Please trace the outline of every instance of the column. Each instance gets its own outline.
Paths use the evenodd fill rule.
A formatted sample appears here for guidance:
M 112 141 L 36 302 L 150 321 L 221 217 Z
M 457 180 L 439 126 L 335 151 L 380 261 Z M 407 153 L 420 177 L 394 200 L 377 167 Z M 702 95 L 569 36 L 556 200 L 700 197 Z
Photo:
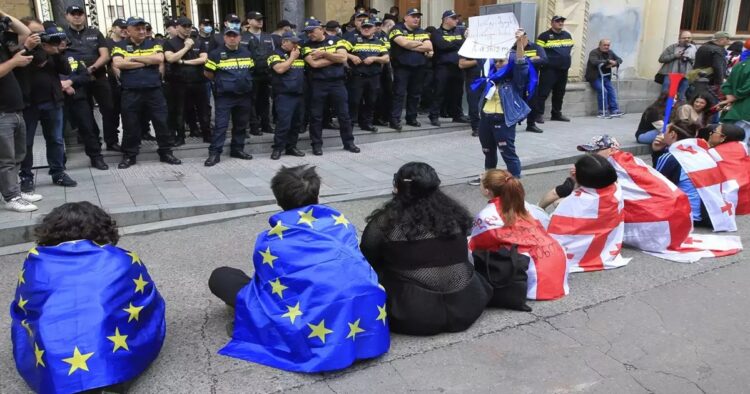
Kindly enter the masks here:
M 305 7 L 304 0 L 280 0 L 280 19 L 285 19 L 298 26 L 300 29 L 304 21 L 305 15 Z

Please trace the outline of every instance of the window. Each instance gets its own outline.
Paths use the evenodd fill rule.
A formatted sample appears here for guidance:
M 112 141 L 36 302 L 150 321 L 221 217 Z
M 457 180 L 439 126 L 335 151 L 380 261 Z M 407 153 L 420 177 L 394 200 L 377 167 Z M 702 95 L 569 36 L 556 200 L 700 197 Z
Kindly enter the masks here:
M 742 0 L 740 6 L 738 24 L 736 29 L 738 33 L 750 34 L 750 0 Z
M 689 30 L 693 32 L 701 32 L 712 33 L 717 31 L 724 30 L 724 23 L 728 0 L 684 0 L 681 22 L 681 30 Z
M 125 15 L 124 6 L 118 5 L 117 8 L 117 17 L 120 18 L 124 18 Z
M 115 17 L 115 6 L 109 5 L 111 6 L 107 6 L 108 10 L 108 15 L 110 19 L 114 19 Z

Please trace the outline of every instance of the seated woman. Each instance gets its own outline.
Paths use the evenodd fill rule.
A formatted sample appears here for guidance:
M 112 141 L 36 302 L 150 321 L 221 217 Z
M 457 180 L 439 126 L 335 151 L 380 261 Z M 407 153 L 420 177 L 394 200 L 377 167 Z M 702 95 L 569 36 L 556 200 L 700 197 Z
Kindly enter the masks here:
M 567 279 L 568 275 L 565 252 L 559 243 L 548 234 L 541 223 L 529 211 L 525 199 L 525 191 L 520 181 L 505 170 L 494 169 L 486 171 L 482 178 L 481 193 L 490 200 L 488 205 L 480 212 L 475 220 L 469 244 L 470 250 L 495 250 L 518 245 L 518 251 L 531 257 L 528 272 L 527 298 L 535 300 L 550 300 L 562 297 L 569 292 Z
M 706 126 L 708 123 L 709 118 L 712 114 L 709 104 L 710 100 L 706 95 L 696 95 L 690 103 L 686 103 L 677 107 L 672 116 L 670 121 L 675 122 L 679 120 L 685 120 L 696 124 L 698 128 Z
M 747 147 L 744 143 L 746 137 L 745 132 L 742 128 L 734 124 L 721 124 L 709 135 L 708 144 L 711 148 L 708 153 L 716 160 L 718 166 L 724 174 L 727 174 L 730 179 L 736 180 L 739 186 L 737 206 L 735 210 L 736 215 L 743 215 L 750 214 L 750 158 Z
M 362 238 L 362 252 L 378 274 L 388 295 L 387 306 L 391 331 L 413 335 L 432 335 L 444 332 L 457 332 L 465 330 L 481 315 L 490 297 L 491 288 L 475 271 L 468 259 L 467 237 L 473 221 L 465 208 L 439 190 L 440 180 L 434 169 L 425 163 L 411 162 L 402 166 L 394 176 L 394 197 L 369 216 Z
M 643 113 L 639 124 L 635 134 L 636 139 L 638 143 L 646 144 L 650 144 L 662 129 L 657 127 L 659 122 L 663 122 L 668 94 L 667 92 L 662 92 L 655 102 L 649 105 Z
M 318 202 L 321 180 L 313 167 L 304 166 L 282 167 L 271 181 L 271 187 L 278 204 L 284 210 L 269 219 L 270 229 L 264 231 L 257 237 L 253 254 L 254 278 L 250 278 L 237 268 L 222 267 L 214 270 L 209 280 L 210 290 L 228 305 L 235 307 L 235 319 L 232 340 L 218 353 L 290 371 L 310 373 L 344 369 L 359 359 L 375 358 L 389 351 L 390 339 L 386 318 L 385 293 L 379 285 L 377 276 L 359 250 L 356 229 L 341 213 Z
M 88 202 L 65 203 L 52 210 L 35 230 L 38 245 L 30 250 L 18 278 L 18 283 L 11 309 L 11 332 L 16 368 L 34 392 L 123 391 L 128 382 L 143 372 L 158 356 L 165 337 L 165 304 L 138 255 L 116 247 L 119 237 L 114 220 L 100 208 Z

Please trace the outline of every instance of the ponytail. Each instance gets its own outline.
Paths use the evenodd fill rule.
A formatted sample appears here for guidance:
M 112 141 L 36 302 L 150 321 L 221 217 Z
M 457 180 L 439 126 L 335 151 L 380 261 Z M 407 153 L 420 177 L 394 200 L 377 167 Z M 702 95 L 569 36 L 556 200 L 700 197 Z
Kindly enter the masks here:
M 502 210 L 501 215 L 504 222 L 508 225 L 513 225 L 518 218 L 526 219 L 530 219 L 531 216 L 525 207 L 525 191 L 522 184 L 519 179 L 514 177 L 507 170 L 494 169 L 486 171 L 482 180 L 482 186 L 490 191 L 493 197 L 499 198 L 502 206 Z

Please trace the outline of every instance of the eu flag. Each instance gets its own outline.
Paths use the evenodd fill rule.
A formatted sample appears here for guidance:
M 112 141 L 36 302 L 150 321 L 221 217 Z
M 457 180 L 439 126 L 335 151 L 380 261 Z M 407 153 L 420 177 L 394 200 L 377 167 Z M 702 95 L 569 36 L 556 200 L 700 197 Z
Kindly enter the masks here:
M 390 340 L 386 317 L 384 289 L 378 284 L 377 276 L 360 251 L 355 228 L 342 214 L 325 205 L 312 205 L 276 214 L 269 219 L 271 229 L 263 232 L 257 238 L 253 255 L 255 273 L 252 280 L 237 295 L 233 339 L 218 353 L 291 371 L 312 373 L 346 368 L 358 359 L 374 358 L 388 351 Z
M 165 304 L 142 262 L 136 254 L 111 245 L 99 245 L 87 240 L 63 242 L 53 247 L 36 247 L 30 250 L 19 276 L 15 297 L 10 306 L 13 350 L 17 370 L 34 391 L 45 393 L 72 393 L 112 385 L 135 378 L 157 357 L 165 337 Z

